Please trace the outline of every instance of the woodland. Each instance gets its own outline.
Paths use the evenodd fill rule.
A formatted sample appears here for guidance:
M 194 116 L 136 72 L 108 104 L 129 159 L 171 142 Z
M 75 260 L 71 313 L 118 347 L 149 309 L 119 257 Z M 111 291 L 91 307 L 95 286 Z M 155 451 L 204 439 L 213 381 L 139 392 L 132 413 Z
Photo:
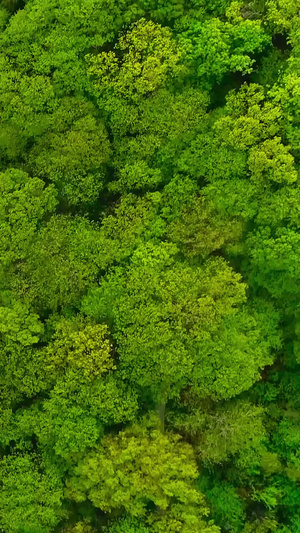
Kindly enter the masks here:
M 0 533 L 300 533 L 300 0 L 0 0 Z

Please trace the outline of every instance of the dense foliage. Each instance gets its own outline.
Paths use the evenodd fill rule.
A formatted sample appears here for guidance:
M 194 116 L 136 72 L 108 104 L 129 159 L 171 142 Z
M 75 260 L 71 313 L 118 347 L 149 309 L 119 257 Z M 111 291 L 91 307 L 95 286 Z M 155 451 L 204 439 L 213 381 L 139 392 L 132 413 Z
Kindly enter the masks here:
M 300 533 L 300 0 L 0 0 L 0 532 L 9 533 Z

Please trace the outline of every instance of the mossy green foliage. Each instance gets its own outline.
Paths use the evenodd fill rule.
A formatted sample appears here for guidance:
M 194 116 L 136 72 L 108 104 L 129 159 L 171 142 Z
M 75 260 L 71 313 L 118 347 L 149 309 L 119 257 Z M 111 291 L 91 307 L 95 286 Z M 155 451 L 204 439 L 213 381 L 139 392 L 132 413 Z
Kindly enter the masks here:
M 299 533 L 300 527 L 300 281 L 300 6 L 298 0 L 0 0 L 0 532 L 9 533 Z

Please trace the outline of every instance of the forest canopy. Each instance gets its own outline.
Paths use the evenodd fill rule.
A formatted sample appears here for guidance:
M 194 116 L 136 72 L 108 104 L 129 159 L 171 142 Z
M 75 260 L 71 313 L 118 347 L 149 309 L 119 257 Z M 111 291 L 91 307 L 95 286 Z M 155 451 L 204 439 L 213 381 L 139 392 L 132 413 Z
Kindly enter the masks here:
M 0 533 L 300 533 L 300 0 L 0 0 Z

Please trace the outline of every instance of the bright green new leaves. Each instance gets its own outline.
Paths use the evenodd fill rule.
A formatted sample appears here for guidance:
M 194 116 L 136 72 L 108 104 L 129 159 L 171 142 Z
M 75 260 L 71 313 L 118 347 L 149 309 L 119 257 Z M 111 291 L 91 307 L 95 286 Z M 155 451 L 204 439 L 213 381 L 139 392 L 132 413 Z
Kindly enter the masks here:
M 172 38 L 172 34 L 170 30 L 152 22 L 141 18 L 128 33 L 121 37 L 116 48 L 117 53 L 112 51 L 102 53 L 96 56 L 88 56 L 87 59 L 90 64 L 89 73 L 93 78 L 93 84 L 99 95 L 107 91 L 112 92 L 117 96 L 122 96 L 137 102 L 141 96 L 151 93 L 164 84 L 168 78 L 179 72 L 178 64 L 181 54 Z
M 61 505 L 63 494 L 63 489 L 61 480 L 52 473 L 43 471 L 39 462 L 39 458 L 34 455 L 14 455 L 5 457 L 0 461 L 0 490 L 1 494 L 0 505 L 0 528 L 9 533 L 29 532 L 40 533 L 50 533 L 59 522 L 64 515 Z
M 295 28 L 299 28 L 299 20 L 300 16 L 299 5 L 298 3 L 291 0 L 267 0 L 266 5 L 267 12 L 266 15 L 266 21 L 270 24 L 271 28 L 279 33 L 282 33 L 287 31 L 289 32 Z
M 276 135 L 280 132 L 280 121 L 282 117 L 282 109 L 266 99 L 263 88 L 257 84 L 245 85 L 237 92 L 233 91 L 227 95 L 226 115 L 217 120 L 213 128 L 222 143 L 232 148 L 246 150 L 260 141 Z
M 295 161 L 289 146 L 285 145 L 279 135 L 282 125 L 282 111 L 279 106 L 266 99 L 262 87 L 252 84 L 228 95 L 226 108 L 227 113 L 216 120 L 212 126 L 213 133 L 203 134 L 196 139 L 179 161 L 180 168 L 186 169 L 199 179 L 206 177 L 210 183 L 202 190 L 209 202 L 223 217 L 241 217 L 245 220 L 255 219 L 257 224 L 277 226 L 284 220 L 290 220 L 294 222 L 298 221 L 298 173 Z
M 12 56 L 17 65 L 22 71 L 47 75 L 52 77 L 55 91 L 61 95 L 69 94 L 73 92 L 82 92 L 87 86 L 85 63 L 83 55 L 93 47 L 101 47 L 106 43 L 114 39 L 124 23 L 129 23 L 137 17 L 140 11 L 134 3 L 129 6 L 126 1 L 110 2 L 103 0 L 37 0 L 31 0 L 11 19 L 10 24 L 2 38 L 2 43 L 8 56 Z
M 241 230 L 247 227 L 240 222 L 255 219 L 257 224 L 277 226 L 285 219 L 298 224 L 298 173 L 296 163 L 290 149 L 279 136 L 282 126 L 282 109 L 266 98 L 262 87 L 256 84 L 244 85 L 239 91 L 228 93 L 225 111 L 214 114 L 202 121 L 200 131 L 178 157 L 176 165 L 180 173 L 185 173 L 198 182 L 206 199 L 209 216 L 209 227 L 203 240 L 211 238 L 213 243 L 218 225 L 222 226 L 222 247 L 226 246 L 227 231 L 231 234 L 233 243 Z M 198 232 L 193 230 L 191 222 L 185 217 L 186 228 L 182 226 L 183 237 L 188 235 L 188 226 L 191 226 L 190 233 L 192 240 L 197 239 Z M 186 210 L 195 221 L 198 230 L 202 236 L 204 231 L 200 229 L 190 206 Z M 204 208 L 201 215 L 205 219 Z M 293 153 L 295 144 L 291 143 Z
M 75 468 L 73 474 L 68 483 L 68 496 L 80 501 L 87 497 L 93 501 L 95 505 L 105 511 L 109 511 L 115 508 L 122 508 L 134 515 L 144 515 L 147 501 L 151 501 L 165 511 L 171 503 L 171 498 L 175 498 L 184 503 L 201 503 L 201 497 L 193 487 L 193 483 L 197 476 L 197 469 L 192 448 L 188 445 L 180 442 L 179 437 L 171 434 L 162 435 L 158 429 L 136 424 L 116 435 L 104 437 L 98 449 L 92 452 Z
M 63 319 L 58 323 L 53 341 L 49 343 L 44 352 L 46 370 L 54 375 L 56 373 L 61 374 L 63 369 L 67 369 L 74 373 L 78 372 L 86 378 L 92 379 L 114 368 L 114 364 L 110 352 L 111 344 L 107 337 L 108 329 L 106 325 L 90 323 L 79 316 L 75 321 Z
M 120 371 L 124 377 L 143 387 L 151 387 L 153 393 L 160 394 L 161 386 L 168 395 L 173 395 L 191 381 L 201 390 L 200 394 L 227 398 L 249 388 L 258 376 L 258 370 L 273 360 L 269 349 L 278 345 L 279 339 L 276 331 L 277 319 L 276 313 L 270 308 L 270 315 L 264 318 L 264 312 L 251 315 L 246 311 L 236 312 L 245 299 L 245 287 L 240 280 L 240 276 L 234 273 L 223 260 L 217 259 L 208 260 L 202 267 L 192 267 L 186 263 L 179 262 L 176 257 L 177 249 L 171 244 L 149 245 L 136 249 L 126 270 L 119 268 L 111 272 L 98 289 L 93 289 L 83 303 L 83 311 L 99 320 L 108 320 L 112 328 L 112 333 L 118 345 Z M 271 337 L 267 340 L 263 334 L 265 327 Z
M 17 169 L 10 169 L 0 175 L 0 239 L 1 247 L 0 258 L 1 268 L 6 269 L 12 264 L 24 259 L 28 253 L 29 246 L 37 229 L 39 222 L 43 219 L 44 215 L 54 210 L 57 202 L 54 189 L 50 186 L 46 188 L 43 182 L 37 178 L 32 178 L 26 173 Z
M 194 483 L 198 475 L 193 451 L 190 445 L 181 442 L 179 437 L 170 433 L 163 435 L 155 426 L 155 420 L 140 425 L 135 424 L 114 436 L 109 434 L 103 438 L 100 446 L 85 457 L 73 471 L 67 485 L 67 496 L 79 502 L 89 498 L 95 506 L 107 512 L 116 509 L 123 509 L 134 516 L 145 516 L 147 504 L 152 503 L 161 510 L 162 514 L 180 506 L 187 508 L 186 519 L 189 511 L 193 509 L 194 526 L 200 529 L 203 524 L 201 517 L 206 515 L 208 511 L 204 503 L 203 496 L 194 488 Z M 179 519 L 173 521 L 173 528 L 167 528 L 163 531 L 184 532 L 188 530 L 184 526 L 185 519 L 184 511 Z M 154 518 L 153 531 L 161 531 Z M 164 515 L 160 518 L 164 522 Z M 161 520 L 158 515 L 157 522 Z M 189 531 L 197 531 L 196 528 Z
M 117 342 L 120 356 L 120 368 L 124 376 L 142 386 L 149 386 L 155 389 L 164 382 L 168 390 L 172 386 L 172 394 L 185 384 L 191 377 L 196 360 L 201 361 L 201 349 L 197 350 L 201 343 L 211 338 L 211 334 L 217 332 L 224 317 L 234 312 L 234 307 L 244 301 L 244 287 L 240 282 L 240 278 L 223 261 L 215 260 L 209 262 L 202 268 L 193 268 L 184 263 L 176 262 L 176 247 L 171 244 L 163 244 L 155 246 L 149 244 L 136 250 L 126 271 L 119 269 L 109 275 L 102 283 L 99 289 L 92 291 L 83 304 L 83 311 L 101 320 L 107 318 L 112 324 L 113 335 Z
M 261 22 L 257 21 L 243 20 L 237 24 L 232 24 L 228 22 L 223 22 L 218 18 L 211 18 L 203 22 L 199 22 L 195 20 L 191 23 L 188 30 L 180 35 L 179 42 L 184 51 L 184 62 L 189 66 L 192 76 L 199 80 L 202 86 L 211 90 L 212 84 L 221 81 L 225 73 L 240 71 L 244 74 L 251 72 L 254 61 L 253 54 L 261 51 L 270 43 L 270 39 L 261 26 Z
M 105 268 L 130 257 L 133 251 L 146 240 L 153 238 L 158 238 L 164 233 L 165 227 L 165 223 L 158 215 L 161 202 L 161 194 L 158 192 L 146 194 L 140 197 L 133 194 L 123 195 L 112 213 L 108 213 L 103 219 L 99 233 L 100 247 L 101 252 L 99 259 L 101 268 Z
M 273 139 L 267 140 L 260 145 L 250 150 L 248 161 L 249 169 L 251 172 L 251 177 L 254 181 L 263 182 L 272 181 L 280 184 L 285 183 L 290 184 L 298 180 L 298 174 L 295 168 L 295 164 L 293 156 L 289 152 L 289 148 L 283 145 L 280 138 L 274 137 Z

